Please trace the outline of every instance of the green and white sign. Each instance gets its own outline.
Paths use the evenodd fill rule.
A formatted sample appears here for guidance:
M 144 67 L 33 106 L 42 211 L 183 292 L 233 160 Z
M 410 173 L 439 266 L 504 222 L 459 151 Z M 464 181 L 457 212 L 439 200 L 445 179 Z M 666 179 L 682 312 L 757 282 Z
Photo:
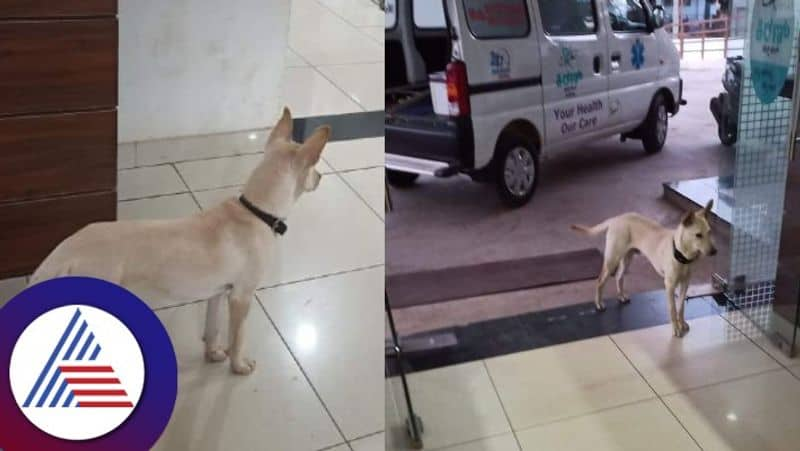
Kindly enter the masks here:
M 794 0 L 753 0 L 754 6 L 751 22 L 750 51 L 750 58 L 752 82 L 756 95 L 762 103 L 769 104 L 777 98 L 785 82 L 791 62 L 794 31 Z

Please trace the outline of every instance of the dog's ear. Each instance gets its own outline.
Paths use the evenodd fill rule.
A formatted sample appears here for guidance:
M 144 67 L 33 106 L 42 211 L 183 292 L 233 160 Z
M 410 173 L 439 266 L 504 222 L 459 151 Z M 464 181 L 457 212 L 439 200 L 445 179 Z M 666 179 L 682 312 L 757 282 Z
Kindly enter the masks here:
M 708 201 L 708 202 L 705 206 L 701 211 L 700 214 L 707 217 L 713 206 L 713 199 L 712 199 Z
M 293 126 L 293 122 L 291 113 L 288 107 L 284 107 L 283 112 L 281 117 L 273 128 L 268 139 L 268 143 L 271 143 L 279 139 L 287 141 L 291 141 Z
M 310 167 L 315 165 L 320 159 L 321 153 L 329 139 L 332 130 L 330 126 L 325 125 L 317 128 L 312 134 L 301 146 L 298 150 L 298 156 L 305 167 Z
M 684 227 L 690 227 L 694 222 L 694 215 L 692 212 L 688 212 L 684 214 L 684 215 L 681 222 Z

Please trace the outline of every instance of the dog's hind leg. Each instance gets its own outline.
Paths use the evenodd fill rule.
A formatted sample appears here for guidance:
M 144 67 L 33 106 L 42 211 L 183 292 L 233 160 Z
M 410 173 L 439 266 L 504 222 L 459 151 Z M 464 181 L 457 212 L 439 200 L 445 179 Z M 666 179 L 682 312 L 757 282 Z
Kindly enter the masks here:
M 603 294 L 603 289 L 606 282 L 609 277 L 615 274 L 626 251 L 621 242 L 615 239 L 613 235 L 608 233 L 606 240 L 603 265 L 599 276 L 597 282 L 595 300 L 595 307 L 598 312 L 603 312 L 606 308 L 602 300 Z
M 602 299 L 603 295 L 603 290 L 605 283 L 610 275 L 610 272 L 606 263 L 604 262 L 601 272 L 597 280 L 596 286 L 595 301 L 595 305 L 596 311 L 601 312 L 605 311 L 606 309 Z
M 228 291 L 225 291 L 208 299 L 207 306 L 205 330 L 203 339 L 205 343 L 205 356 L 208 361 L 213 362 L 219 362 L 225 360 L 227 354 L 220 340 L 220 323 L 222 315 L 222 307 Z
M 623 258 L 621 259 L 617 269 L 616 276 L 616 283 L 618 295 L 619 303 L 626 304 L 630 302 L 630 298 L 625 294 L 624 287 L 624 277 L 633 255 L 634 251 L 631 250 L 627 252 Z

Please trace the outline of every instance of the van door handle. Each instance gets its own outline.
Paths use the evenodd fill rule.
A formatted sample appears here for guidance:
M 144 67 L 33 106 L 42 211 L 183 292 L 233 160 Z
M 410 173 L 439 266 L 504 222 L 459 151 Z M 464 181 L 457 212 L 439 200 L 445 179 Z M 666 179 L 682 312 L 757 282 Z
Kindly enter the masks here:
M 596 55 L 593 60 L 593 65 L 594 73 L 596 74 L 600 74 L 601 72 L 601 55 Z
M 621 58 L 621 54 L 620 52 L 616 52 L 611 54 L 611 71 L 614 72 L 618 72 L 620 69 Z

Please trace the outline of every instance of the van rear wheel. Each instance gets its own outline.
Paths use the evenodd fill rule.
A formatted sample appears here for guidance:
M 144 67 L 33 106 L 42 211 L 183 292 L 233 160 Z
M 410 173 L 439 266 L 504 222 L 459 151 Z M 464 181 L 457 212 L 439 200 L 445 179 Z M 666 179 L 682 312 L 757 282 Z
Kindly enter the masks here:
M 386 177 L 389 184 L 395 187 L 400 188 L 406 188 L 412 186 L 416 181 L 419 175 L 414 173 L 409 173 L 386 169 Z
M 539 169 L 538 148 L 531 142 L 518 134 L 506 132 L 500 137 L 495 158 L 495 180 L 499 195 L 504 203 L 513 208 L 518 208 L 529 202 L 534 193 L 538 181 Z
M 651 154 L 656 153 L 661 151 L 666 141 L 668 128 L 668 114 L 667 105 L 663 94 L 659 93 L 653 99 L 646 119 L 641 128 L 641 137 L 645 152 Z

